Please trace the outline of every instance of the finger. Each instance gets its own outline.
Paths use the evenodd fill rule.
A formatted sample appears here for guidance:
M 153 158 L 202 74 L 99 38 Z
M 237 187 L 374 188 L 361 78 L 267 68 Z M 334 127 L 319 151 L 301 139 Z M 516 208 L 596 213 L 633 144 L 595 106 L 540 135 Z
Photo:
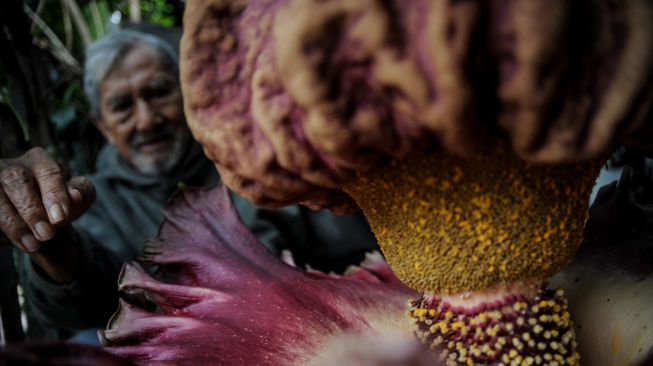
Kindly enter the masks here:
M 0 190 L 0 229 L 13 244 L 22 251 L 27 251 L 31 252 L 40 249 L 41 243 L 37 241 L 27 225 L 19 215 L 10 201 L 3 191 L 4 190 Z
M 41 199 L 40 193 L 30 172 L 20 166 L 11 166 L 4 168 L 0 174 L 0 183 L 6 196 L 22 220 L 27 224 L 34 235 L 38 240 L 43 241 L 51 239 L 54 235 L 54 229 L 50 223 Z
M 57 163 L 47 155 L 39 160 L 33 166 L 33 175 L 39 187 L 42 201 L 48 215 L 49 221 L 54 225 L 62 225 L 67 223 L 70 210 L 70 203 L 65 180 L 65 173 Z
M 91 205 L 95 200 L 96 194 L 94 186 L 90 180 L 82 176 L 78 176 L 70 179 L 67 183 L 67 190 L 70 197 L 71 207 L 70 220 L 74 220 L 86 212 Z

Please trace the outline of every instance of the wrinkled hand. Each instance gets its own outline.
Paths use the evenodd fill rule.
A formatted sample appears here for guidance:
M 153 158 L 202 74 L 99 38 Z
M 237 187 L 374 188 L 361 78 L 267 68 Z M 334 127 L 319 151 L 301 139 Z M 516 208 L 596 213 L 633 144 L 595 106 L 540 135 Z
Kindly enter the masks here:
M 64 227 L 84 213 L 95 199 L 95 189 L 91 182 L 83 177 L 70 177 L 52 157 L 46 153 L 44 149 L 36 147 L 16 159 L 0 159 L 0 228 L 11 242 L 19 249 L 31 253 L 38 251 L 45 242 L 53 238 L 59 229 Z

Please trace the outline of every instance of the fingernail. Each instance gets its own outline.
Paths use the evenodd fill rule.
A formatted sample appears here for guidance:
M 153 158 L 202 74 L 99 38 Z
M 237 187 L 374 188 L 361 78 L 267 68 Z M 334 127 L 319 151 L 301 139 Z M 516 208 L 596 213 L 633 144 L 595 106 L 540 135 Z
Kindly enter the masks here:
M 43 221 L 39 221 L 34 226 L 36 233 L 42 241 L 48 240 L 52 238 L 54 236 L 54 232 L 52 228 L 47 222 Z
M 49 207 L 49 211 L 50 217 L 53 223 L 58 223 L 63 221 L 65 217 L 65 213 L 61 205 L 59 204 L 54 204 Z
M 26 235 L 22 236 L 21 241 L 22 245 L 28 250 L 26 251 L 32 252 L 37 250 L 40 248 L 40 244 L 32 234 L 24 234 Z
M 80 203 L 82 200 L 82 196 L 80 191 L 76 189 L 70 189 L 69 193 L 71 197 L 76 203 Z

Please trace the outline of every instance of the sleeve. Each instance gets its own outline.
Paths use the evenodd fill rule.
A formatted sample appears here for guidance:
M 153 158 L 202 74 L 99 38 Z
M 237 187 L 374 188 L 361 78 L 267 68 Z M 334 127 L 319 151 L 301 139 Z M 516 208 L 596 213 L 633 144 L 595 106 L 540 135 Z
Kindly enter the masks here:
M 261 208 L 232 192 L 231 195 L 236 210 L 245 224 L 265 247 L 273 254 L 278 257 L 284 249 L 294 251 L 298 244 L 307 242 L 308 234 L 305 229 L 305 225 L 300 208 L 296 205 L 275 209 L 269 209 Z
M 358 264 L 365 258 L 365 253 L 379 249 L 377 242 L 364 216 L 361 211 L 352 214 L 339 216 L 327 210 L 314 211 L 308 208 L 298 205 L 294 205 L 276 209 L 266 209 L 258 207 L 232 192 L 232 199 L 237 210 L 243 221 L 265 247 L 278 258 L 283 250 L 289 250 L 296 265 L 300 267 L 309 266 L 326 272 L 331 271 L 342 274 L 349 265 Z
M 63 284 L 55 283 L 25 254 L 21 255 L 19 265 L 19 278 L 34 318 L 43 326 L 69 330 L 77 330 L 95 327 L 104 327 L 112 314 L 117 308 L 118 301 L 117 278 L 122 267 L 122 263 L 106 244 L 103 245 L 85 229 L 85 225 L 102 225 L 101 219 L 89 212 L 83 216 L 84 225 L 75 223 L 74 230 L 79 241 L 80 255 L 80 261 L 78 271 L 74 279 L 69 283 Z

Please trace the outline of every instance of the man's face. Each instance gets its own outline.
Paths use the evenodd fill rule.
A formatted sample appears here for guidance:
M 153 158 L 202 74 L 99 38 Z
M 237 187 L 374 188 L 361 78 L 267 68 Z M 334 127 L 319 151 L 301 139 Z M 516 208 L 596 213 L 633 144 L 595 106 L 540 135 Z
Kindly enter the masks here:
M 142 173 L 155 174 L 169 172 L 181 159 L 190 136 L 183 111 L 183 102 L 177 77 L 164 69 L 158 52 L 148 45 L 138 45 L 128 51 L 99 85 L 101 118 L 98 122 L 98 126 L 103 135 L 113 144 L 121 155 Z

